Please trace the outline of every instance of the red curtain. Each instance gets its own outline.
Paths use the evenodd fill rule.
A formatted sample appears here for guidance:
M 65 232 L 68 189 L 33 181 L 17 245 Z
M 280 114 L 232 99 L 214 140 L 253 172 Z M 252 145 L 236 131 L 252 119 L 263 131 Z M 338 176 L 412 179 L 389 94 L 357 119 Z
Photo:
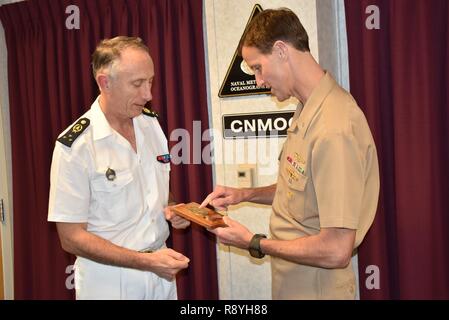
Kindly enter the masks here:
M 202 0 L 170 1 L 166 0 L 31 0 L 0 7 L 0 18 L 4 26 L 8 51 L 8 68 L 13 170 L 14 244 L 15 298 L 20 299 L 62 299 L 73 298 L 75 291 L 66 289 L 66 280 L 70 285 L 70 270 L 66 274 L 66 269 L 75 259 L 62 251 L 54 224 L 46 222 L 49 184 L 49 171 L 53 147 L 58 134 L 88 109 L 98 93 L 90 69 L 90 57 L 100 39 L 121 35 L 139 36 L 148 44 L 155 64 L 154 109 L 160 113 L 160 123 L 167 136 L 176 128 L 185 128 L 193 135 L 193 120 L 201 121 L 201 132 L 208 128 L 208 121 L 202 19 Z M 193 227 L 186 231 L 173 232 L 170 241 L 173 248 L 187 255 L 191 259 L 190 268 L 177 277 L 179 299 L 218 299 L 215 245 L 215 239 L 204 229 Z M 178 201 L 201 201 L 212 188 L 211 167 L 204 164 L 190 165 L 172 165 L 171 187 Z M 65 11 L 70 4 L 79 7 L 80 29 L 66 29 L 66 20 L 74 11 Z
M 360 287 L 362 299 L 449 299 L 449 111 L 448 100 L 449 84 L 448 80 L 449 68 L 449 2 L 445 0 L 363 0 L 359 1 L 345 0 L 348 39 L 351 92 L 366 114 L 374 135 L 377 146 L 381 171 L 381 192 L 378 210 L 375 222 L 359 250 Z M 379 29 L 368 30 L 364 22 L 373 18 L 369 5 L 377 5 L 380 19 Z M 379 268 L 380 288 L 368 289 L 366 282 L 373 283 L 371 264 Z

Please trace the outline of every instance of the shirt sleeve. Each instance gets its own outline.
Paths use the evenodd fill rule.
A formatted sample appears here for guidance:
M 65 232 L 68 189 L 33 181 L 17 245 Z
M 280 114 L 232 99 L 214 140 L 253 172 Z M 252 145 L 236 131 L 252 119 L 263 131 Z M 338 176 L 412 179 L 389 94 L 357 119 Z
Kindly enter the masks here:
M 364 189 L 364 176 L 363 165 L 357 141 L 353 135 L 340 133 L 330 134 L 317 141 L 312 154 L 312 174 L 317 200 L 320 223 L 320 227 L 336 227 L 352 229 L 356 230 L 358 227 L 362 200 Z
M 90 198 L 90 189 L 87 168 L 83 163 L 80 158 L 73 154 L 57 142 L 53 154 L 50 177 L 50 185 L 49 202 L 48 221 L 58 222 L 87 223 Z

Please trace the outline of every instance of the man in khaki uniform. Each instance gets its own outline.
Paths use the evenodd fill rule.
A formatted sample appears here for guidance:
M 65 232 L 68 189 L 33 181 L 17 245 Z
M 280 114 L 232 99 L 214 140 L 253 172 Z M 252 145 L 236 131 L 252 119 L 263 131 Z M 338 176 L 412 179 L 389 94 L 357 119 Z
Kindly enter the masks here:
M 229 227 L 212 230 L 223 244 L 249 249 L 252 256 L 262 258 L 266 253 L 272 256 L 272 299 L 355 299 L 355 277 L 351 263 L 352 252 L 358 247 L 372 223 L 376 212 L 379 190 L 379 173 L 376 149 L 366 118 L 350 94 L 340 87 L 331 76 L 320 67 L 310 53 L 307 34 L 296 15 L 288 9 L 264 10 L 252 21 L 239 46 L 239 50 L 246 62 L 255 73 L 257 85 L 269 87 L 280 102 L 294 96 L 300 101 L 288 132 L 288 136 L 280 156 L 279 173 L 277 184 L 259 188 L 241 189 L 219 186 L 203 201 L 202 206 L 209 204 L 223 210 L 229 205 L 247 201 L 272 205 L 273 210 L 270 223 L 271 239 L 267 239 L 265 235 L 254 234 L 241 224 L 225 216 L 225 220 Z

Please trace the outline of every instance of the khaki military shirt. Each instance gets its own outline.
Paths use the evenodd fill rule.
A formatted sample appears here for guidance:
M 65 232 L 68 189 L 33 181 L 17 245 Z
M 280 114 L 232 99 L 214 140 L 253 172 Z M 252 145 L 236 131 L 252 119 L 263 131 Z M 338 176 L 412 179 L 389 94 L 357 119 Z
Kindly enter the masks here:
M 360 244 L 373 221 L 377 207 L 379 188 L 379 174 L 376 148 L 366 118 L 351 95 L 339 86 L 327 72 L 302 108 L 299 104 L 293 119 L 280 157 L 279 172 L 270 225 L 273 239 L 288 240 L 318 234 L 321 228 L 337 227 L 357 230 L 354 249 Z M 327 269 L 297 264 L 272 256 L 272 282 L 273 299 L 355 299 L 355 276 L 350 263 L 345 269 Z

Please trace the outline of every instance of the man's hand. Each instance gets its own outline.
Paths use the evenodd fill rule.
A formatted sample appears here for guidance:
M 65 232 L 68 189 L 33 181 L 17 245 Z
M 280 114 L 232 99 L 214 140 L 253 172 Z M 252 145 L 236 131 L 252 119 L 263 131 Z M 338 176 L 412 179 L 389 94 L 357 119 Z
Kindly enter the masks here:
M 190 221 L 183 218 L 177 215 L 176 214 L 172 209 L 173 208 L 177 206 L 182 205 L 183 203 L 172 206 L 167 206 L 164 210 L 165 218 L 169 221 L 170 221 L 173 227 L 173 228 L 180 229 L 184 229 L 190 226 Z
M 244 201 L 244 190 L 225 186 L 217 185 L 212 193 L 209 194 L 200 205 L 200 208 L 202 208 L 209 204 L 219 210 L 226 210 L 229 205 L 237 204 Z
M 141 253 L 145 259 L 146 263 L 145 264 L 151 266 L 147 268 L 150 271 L 155 273 L 161 277 L 166 279 L 170 281 L 174 279 L 177 273 L 181 270 L 187 268 L 190 260 L 187 257 L 180 253 L 168 248 L 165 248 L 152 253 Z
M 226 245 L 231 245 L 243 249 L 248 249 L 251 240 L 253 235 L 246 227 L 234 220 L 226 216 L 223 217 L 224 222 L 229 226 L 227 227 L 221 227 L 213 229 L 207 229 L 216 235 L 219 241 Z

